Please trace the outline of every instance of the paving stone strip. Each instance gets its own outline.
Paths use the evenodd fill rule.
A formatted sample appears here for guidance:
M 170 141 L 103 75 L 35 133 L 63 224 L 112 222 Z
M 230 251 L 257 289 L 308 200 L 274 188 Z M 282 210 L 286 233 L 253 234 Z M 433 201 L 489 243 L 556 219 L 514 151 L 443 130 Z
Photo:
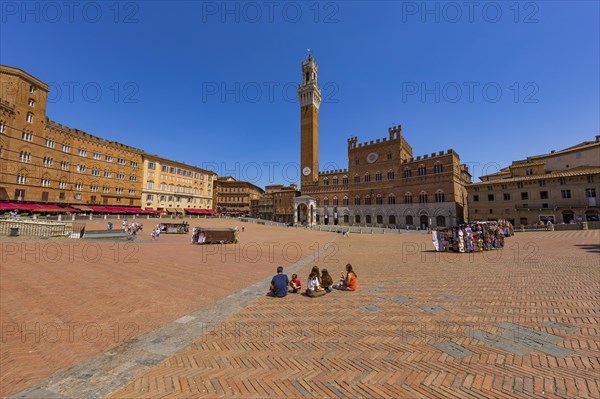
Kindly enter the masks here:
M 544 322 L 543 326 L 557 329 L 566 331 L 566 332 L 570 333 L 574 333 L 579 331 L 580 329 L 574 326 L 563 323 L 549 321 L 545 323 Z
M 473 353 L 467 349 L 457 344 L 449 341 L 434 344 L 435 347 L 444 352 L 456 358 L 461 359 L 465 357 L 473 355 Z
M 252 285 L 232 294 L 210 306 L 184 316 L 155 330 L 133 339 L 107 352 L 103 353 L 70 368 L 56 373 L 42 381 L 39 385 L 9 396 L 8 399 L 56 399 L 79 398 L 101 398 L 125 385 L 132 379 L 189 345 L 200 336 L 209 333 L 219 324 L 252 302 L 265 295 L 272 277 L 269 276 Z M 313 255 L 308 256 L 285 269 L 286 274 L 296 273 L 319 257 L 338 237 L 334 238 Z

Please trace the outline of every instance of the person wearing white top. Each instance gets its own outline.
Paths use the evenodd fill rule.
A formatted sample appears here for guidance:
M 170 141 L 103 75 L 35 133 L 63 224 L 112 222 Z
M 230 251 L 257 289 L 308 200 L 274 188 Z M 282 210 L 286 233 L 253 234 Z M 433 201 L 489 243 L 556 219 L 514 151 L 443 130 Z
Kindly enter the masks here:
M 317 275 L 315 272 L 311 272 L 308 279 L 307 286 L 306 295 L 310 297 L 315 297 L 324 295 L 326 292 L 320 285 Z

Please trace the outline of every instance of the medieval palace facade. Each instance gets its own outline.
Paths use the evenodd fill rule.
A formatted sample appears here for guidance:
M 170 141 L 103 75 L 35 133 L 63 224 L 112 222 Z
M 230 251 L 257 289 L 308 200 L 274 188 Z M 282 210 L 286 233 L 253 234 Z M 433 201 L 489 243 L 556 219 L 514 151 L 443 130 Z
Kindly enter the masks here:
M 401 125 L 389 129 L 388 136 L 374 141 L 359 143 L 357 136 L 349 138 L 347 145 L 349 168 L 339 170 L 319 171 L 318 143 L 319 127 L 318 121 L 321 95 L 318 83 L 318 66 L 311 54 L 302 64 L 302 82 L 298 89 L 301 117 L 300 163 L 301 173 L 301 196 L 296 199 L 295 222 L 299 224 L 332 224 L 407 227 L 445 227 L 462 223 L 468 215 L 466 186 L 472 181 L 467 166 L 460 163 L 460 156 L 452 149 L 414 157 L 411 147 L 402 135 Z

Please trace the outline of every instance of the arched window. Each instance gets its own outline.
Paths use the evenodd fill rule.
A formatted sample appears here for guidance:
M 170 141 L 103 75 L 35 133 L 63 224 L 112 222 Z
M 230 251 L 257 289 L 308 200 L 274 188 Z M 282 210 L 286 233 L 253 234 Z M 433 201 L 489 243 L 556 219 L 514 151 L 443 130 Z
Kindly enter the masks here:
M 361 223 L 361 220 L 360 215 L 355 215 L 355 223 Z
M 342 184 L 347 185 L 349 183 L 348 178 L 347 174 L 346 176 L 345 174 L 342 179 Z
M 436 219 L 436 226 L 441 227 L 446 227 L 446 218 L 443 216 L 437 216 Z
M 383 216 L 381 215 L 377 215 L 376 218 L 377 224 L 383 224 Z
M 387 222 L 391 225 L 395 225 L 396 223 L 396 219 L 395 215 L 390 215 L 388 219 L 389 221 Z
M 412 204 L 413 202 L 413 198 L 411 193 L 410 192 L 405 194 L 405 204 Z
M 335 176 L 332 180 L 333 185 L 337 185 L 339 184 L 339 180 L 337 176 Z
M 323 181 L 323 184 L 326 186 L 330 185 L 329 184 L 329 180 L 326 176 Z
M 445 202 L 445 195 L 443 191 L 439 190 L 435 192 L 435 202 L 441 203 L 439 202 Z
M 371 205 L 371 199 L 370 195 L 366 195 L 365 198 L 365 205 Z
M 418 172 L 419 176 L 425 176 L 426 174 L 426 167 L 424 165 L 420 165 L 418 169 Z
M 394 180 L 395 176 L 394 172 L 393 170 L 389 170 L 387 173 L 387 179 L 390 180 Z
M 354 203 L 354 205 L 361 205 L 361 201 L 359 196 L 355 196 Z
M 422 191 L 419 196 L 419 202 L 422 203 L 427 203 L 428 201 L 428 196 L 426 192 Z
M 404 169 L 403 176 L 406 178 L 410 178 L 412 174 L 411 169 L 407 167 Z
M 377 171 L 375 176 L 375 180 L 378 181 L 382 181 L 382 173 L 378 171 Z
M 434 166 L 434 173 L 442 173 L 443 171 L 443 166 L 438 160 Z
M 334 206 L 338 206 L 338 198 L 336 195 L 333 199 L 333 204 Z
M 377 205 L 381 205 L 383 203 L 382 196 L 379 194 L 377 194 L 376 199 L 376 203 Z
M 394 194 L 392 193 L 391 192 L 388 196 L 388 204 L 396 204 L 396 199 Z
M 370 182 L 371 180 L 370 174 L 367 171 L 366 175 L 365 173 L 364 182 Z
M 343 206 L 347 206 L 349 205 L 349 201 L 347 196 L 344 196 L 343 201 Z
M 323 200 L 323 204 L 324 206 L 328 206 L 329 205 L 329 201 L 328 197 L 325 197 Z
M 406 218 L 406 225 L 413 225 L 413 216 L 411 215 L 407 215 Z
M 359 175 L 355 175 L 354 178 L 354 183 L 360 183 L 360 177 Z

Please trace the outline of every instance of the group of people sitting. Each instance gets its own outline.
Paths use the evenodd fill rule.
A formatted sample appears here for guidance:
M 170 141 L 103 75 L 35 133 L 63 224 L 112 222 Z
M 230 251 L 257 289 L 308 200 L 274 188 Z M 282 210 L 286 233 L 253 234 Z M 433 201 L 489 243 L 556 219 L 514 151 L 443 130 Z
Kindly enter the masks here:
M 357 276 L 351 264 L 346 264 L 346 273 L 342 272 L 340 277 L 339 284 L 334 284 L 333 279 L 326 269 L 321 270 L 315 265 L 312 269 L 307 280 L 306 296 L 313 297 L 318 297 L 330 292 L 334 289 L 350 291 L 356 290 L 357 286 Z M 283 297 L 290 293 L 299 293 L 302 289 L 302 283 L 297 274 L 293 274 L 290 281 L 287 275 L 283 273 L 283 266 L 277 267 L 277 274 L 273 277 L 270 287 L 269 296 Z

